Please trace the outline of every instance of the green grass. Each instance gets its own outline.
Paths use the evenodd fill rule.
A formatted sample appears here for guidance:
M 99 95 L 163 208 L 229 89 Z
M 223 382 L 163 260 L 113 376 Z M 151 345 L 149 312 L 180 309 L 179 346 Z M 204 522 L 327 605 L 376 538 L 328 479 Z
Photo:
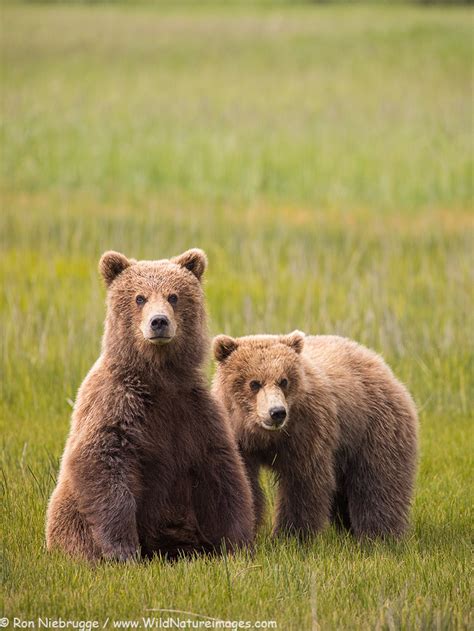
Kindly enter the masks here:
M 2 338 L 1 422 L 4 613 L 11 618 L 62 617 L 97 619 L 140 619 L 150 607 L 180 609 L 228 620 L 276 620 L 280 629 L 472 629 L 469 577 L 472 494 L 468 491 L 472 472 L 472 228 L 471 11 L 466 8 L 363 7 L 141 6 L 50 6 L 2 7 L 2 197 L 1 316 Z M 298 327 L 310 333 L 341 333 L 381 351 L 413 393 L 421 413 L 421 460 L 410 535 L 402 542 L 362 546 L 328 528 L 309 548 L 269 540 L 270 519 L 258 539 L 254 556 L 240 554 L 229 560 L 90 567 L 44 551 L 44 514 L 68 428 L 71 402 L 81 381 L 99 351 L 105 296 L 96 272 L 98 256 L 109 247 L 136 257 L 161 258 L 194 246 L 204 247 L 210 259 L 206 287 L 211 333 L 285 332 Z M 270 502 L 273 497 L 271 480 L 265 479 Z

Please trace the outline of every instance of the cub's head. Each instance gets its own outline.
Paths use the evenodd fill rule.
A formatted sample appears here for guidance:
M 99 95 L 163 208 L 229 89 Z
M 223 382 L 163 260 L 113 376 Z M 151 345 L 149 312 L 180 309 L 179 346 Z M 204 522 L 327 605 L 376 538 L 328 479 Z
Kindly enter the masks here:
M 213 343 L 213 352 L 218 363 L 215 380 L 215 386 L 229 412 L 234 425 L 246 432 L 254 433 L 261 436 L 265 433 L 276 433 L 284 430 L 291 422 L 291 409 L 300 388 L 303 377 L 300 355 L 304 345 L 304 333 L 295 330 L 292 334 L 280 336 L 262 335 L 233 338 L 223 335 L 216 337 Z
M 114 251 L 104 252 L 98 267 L 108 289 L 106 329 L 104 339 L 105 350 L 112 345 L 115 351 L 132 347 L 150 359 L 162 356 L 170 357 L 180 355 L 184 362 L 191 360 L 193 351 L 198 347 L 202 356 L 203 338 L 207 329 L 201 279 L 207 264 L 206 254 L 200 249 L 191 249 L 174 258 L 152 261 L 136 261 Z

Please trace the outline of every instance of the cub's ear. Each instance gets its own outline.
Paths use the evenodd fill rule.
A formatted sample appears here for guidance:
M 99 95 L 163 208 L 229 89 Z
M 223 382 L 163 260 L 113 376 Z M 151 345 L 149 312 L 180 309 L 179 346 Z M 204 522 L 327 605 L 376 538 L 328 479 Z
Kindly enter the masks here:
M 171 262 L 185 268 L 193 273 L 199 281 L 201 277 L 207 266 L 207 257 L 204 251 L 197 248 L 193 248 L 176 257 L 172 258 Z
M 288 346 L 294 350 L 298 355 L 303 351 L 304 344 L 305 333 L 298 330 L 296 330 L 291 333 L 287 335 L 280 337 L 280 342 Z
M 99 271 L 103 278 L 107 287 L 108 287 L 117 276 L 133 263 L 121 253 L 114 251 L 107 251 L 102 256 L 99 262 Z
M 233 350 L 234 352 L 238 346 L 238 342 L 234 338 L 224 335 L 220 335 L 215 337 L 213 341 L 213 352 L 215 359 L 219 362 L 223 361 L 232 354 Z

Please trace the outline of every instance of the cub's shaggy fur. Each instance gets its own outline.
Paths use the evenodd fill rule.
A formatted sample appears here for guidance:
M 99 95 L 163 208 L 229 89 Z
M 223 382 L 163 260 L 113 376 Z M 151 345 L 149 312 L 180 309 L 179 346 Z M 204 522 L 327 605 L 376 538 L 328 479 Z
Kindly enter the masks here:
M 254 526 L 251 491 L 231 430 L 221 410 L 208 391 L 201 368 L 208 343 L 203 293 L 200 281 L 207 262 L 202 250 L 192 249 L 170 260 L 135 262 L 116 252 L 106 252 L 100 260 L 100 271 L 108 287 L 106 323 L 101 355 L 80 387 L 73 414 L 71 431 L 64 452 L 57 486 L 49 503 L 46 534 L 48 548 L 57 547 L 72 555 L 94 560 L 103 558 L 121 560 L 161 553 L 171 558 L 178 555 L 218 549 L 224 541 L 231 548 L 252 541 Z
M 379 355 L 353 341 L 337 336 L 307 336 L 297 331 L 287 336 L 258 335 L 234 339 L 221 335 L 214 340 L 214 351 L 218 364 L 213 389 L 229 413 L 252 484 L 257 521 L 261 521 L 264 508 L 264 497 L 258 481 L 260 468 L 265 465 L 275 472 L 279 483 L 275 533 L 293 533 L 302 536 L 318 532 L 329 519 L 348 529 L 357 537 L 399 536 L 406 530 L 417 462 L 417 413 L 411 397 Z

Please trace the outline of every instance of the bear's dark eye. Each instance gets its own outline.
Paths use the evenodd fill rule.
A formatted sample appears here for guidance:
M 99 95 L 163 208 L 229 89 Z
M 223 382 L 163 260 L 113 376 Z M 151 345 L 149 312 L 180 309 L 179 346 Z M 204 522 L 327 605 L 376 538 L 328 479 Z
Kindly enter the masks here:
M 142 295 L 137 295 L 135 300 L 137 305 L 142 305 L 146 302 L 146 298 Z
M 250 383 L 250 387 L 252 391 L 256 392 L 261 388 L 261 384 L 257 381 L 256 380 L 252 380 Z
M 279 385 L 280 388 L 285 389 L 288 385 L 288 380 L 285 378 L 284 378 L 280 380 Z
M 178 300 L 178 296 L 175 294 L 170 294 L 168 297 L 168 302 L 173 305 L 176 305 Z

